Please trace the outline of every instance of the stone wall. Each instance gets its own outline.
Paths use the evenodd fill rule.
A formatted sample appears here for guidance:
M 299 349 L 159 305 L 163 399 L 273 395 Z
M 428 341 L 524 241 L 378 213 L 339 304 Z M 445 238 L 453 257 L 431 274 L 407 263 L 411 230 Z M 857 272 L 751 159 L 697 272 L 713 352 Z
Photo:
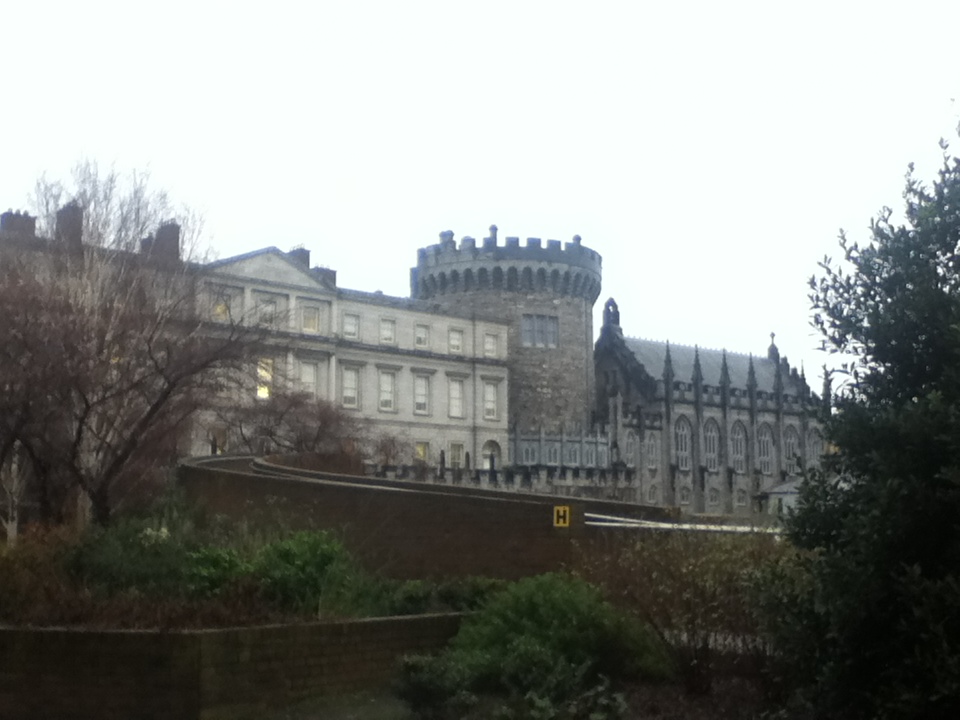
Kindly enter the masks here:
M 280 706 L 313 696 L 384 687 L 394 675 L 398 658 L 404 654 L 432 651 L 443 647 L 458 630 L 461 616 L 450 614 L 296 625 L 179 632 L 141 631 L 93 631 L 54 629 L 0 629 L 0 716 L 6 720 L 75 719 L 175 718 L 179 720 L 259 717 L 264 706 Z

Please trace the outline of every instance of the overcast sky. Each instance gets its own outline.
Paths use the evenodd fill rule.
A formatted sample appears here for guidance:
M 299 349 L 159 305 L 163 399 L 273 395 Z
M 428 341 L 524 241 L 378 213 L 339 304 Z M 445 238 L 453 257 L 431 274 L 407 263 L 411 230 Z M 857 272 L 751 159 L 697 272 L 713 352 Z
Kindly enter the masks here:
M 807 279 L 825 253 L 835 254 L 838 228 L 864 240 L 869 219 L 884 205 L 899 207 L 906 165 L 914 160 L 922 177 L 931 178 L 939 163 L 938 138 L 954 139 L 960 114 L 960 2 L 558 2 L 202 2 L 50 2 L 21 0 L 0 10 L 0 73 L 4 87 L 0 110 L 0 209 L 24 207 L 37 176 L 63 177 L 78 160 L 87 158 L 122 169 L 149 169 L 156 185 L 205 214 L 207 240 L 221 258 L 266 246 L 310 248 L 314 262 L 336 269 L 341 286 L 407 296 L 417 248 L 437 241 L 441 230 L 482 238 L 493 223 L 506 235 L 568 241 L 575 233 L 603 256 L 602 301 L 615 297 L 627 335 L 763 354 L 774 330 L 781 353 L 805 362 L 812 386 L 823 362 L 808 324 Z

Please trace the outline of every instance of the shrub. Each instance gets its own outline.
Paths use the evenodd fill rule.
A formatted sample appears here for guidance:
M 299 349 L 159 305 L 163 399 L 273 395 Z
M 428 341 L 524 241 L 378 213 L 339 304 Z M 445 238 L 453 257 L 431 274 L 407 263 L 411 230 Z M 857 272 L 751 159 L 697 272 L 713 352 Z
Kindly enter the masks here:
M 447 651 L 436 658 L 409 657 L 404 664 L 400 693 L 414 711 L 424 717 L 459 717 L 474 710 L 484 717 L 496 712 L 531 717 L 588 717 L 601 706 L 613 714 L 618 706 L 610 683 L 639 675 L 662 677 L 665 673 L 664 659 L 654 638 L 638 623 L 618 613 L 587 582 L 565 575 L 549 574 L 516 582 L 491 599 L 479 612 L 467 618 Z M 493 708 L 486 700 L 496 698 Z

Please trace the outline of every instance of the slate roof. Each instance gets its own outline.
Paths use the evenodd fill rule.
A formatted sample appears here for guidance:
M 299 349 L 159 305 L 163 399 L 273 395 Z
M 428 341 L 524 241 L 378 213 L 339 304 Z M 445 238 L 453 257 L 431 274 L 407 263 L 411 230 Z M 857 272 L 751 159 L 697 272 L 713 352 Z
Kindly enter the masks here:
M 626 346 L 652 377 L 662 379 L 667 343 L 637 338 L 624 337 Z M 691 382 L 693 377 L 696 348 L 690 346 L 670 344 L 670 352 L 676 381 Z M 699 355 L 704 384 L 716 387 L 720 385 L 723 351 L 700 348 Z M 726 355 L 731 387 L 746 390 L 748 379 L 750 356 L 727 351 Z M 775 384 L 776 363 L 765 356 L 754 356 L 753 360 L 758 391 L 773 393 Z M 806 391 L 799 380 L 791 377 L 789 372 L 783 372 L 784 392 L 789 395 L 805 395 Z

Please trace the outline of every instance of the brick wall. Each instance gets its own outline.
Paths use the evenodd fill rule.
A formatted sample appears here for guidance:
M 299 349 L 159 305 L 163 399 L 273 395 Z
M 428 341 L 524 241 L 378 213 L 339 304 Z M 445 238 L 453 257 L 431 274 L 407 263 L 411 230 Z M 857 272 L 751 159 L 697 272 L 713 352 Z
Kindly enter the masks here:
M 392 678 L 400 655 L 439 649 L 458 631 L 460 615 L 433 615 L 298 625 L 181 632 L 63 630 L 59 629 L 0 629 L 0 717 L 5 720 L 76 719 L 176 718 L 182 720 L 257 717 L 260 707 L 291 703 L 311 696 L 382 687 Z

